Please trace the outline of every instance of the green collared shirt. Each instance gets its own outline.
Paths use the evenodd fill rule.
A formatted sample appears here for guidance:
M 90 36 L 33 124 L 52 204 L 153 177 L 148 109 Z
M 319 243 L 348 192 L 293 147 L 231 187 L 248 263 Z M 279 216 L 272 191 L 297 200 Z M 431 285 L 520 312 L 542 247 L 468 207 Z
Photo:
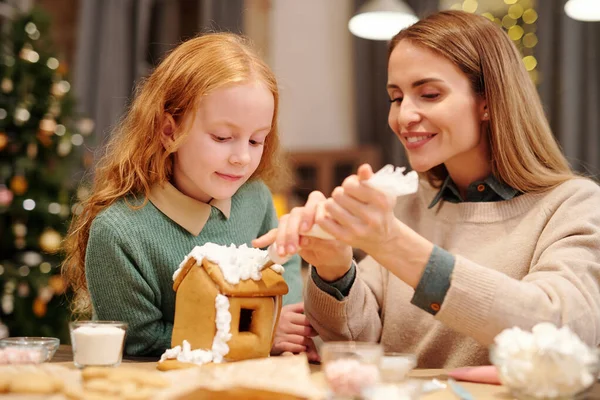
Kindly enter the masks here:
M 416 288 L 411 303 L 434 315 L 439 311 L 450 286 L 451 278 L 455 263 L 454 255 L 435 245 L 426 267 Z M 521 193 L 491 175 L 481 181 L 476 181 L 469 185 L 464 200 L 455 184 L 449 175 L 444 181 L 437 194 L 429 205 L 429 209 L 433 208 L 442 200 L 453 203 L 470 202 L 492 202 L 512 199 Z M 321 279 L 313 267 L 311 275 L 313 280 L 318 287 L 341 301 L 347 296 L 354 282 L 356 275 L 356 265 L 354 261 L 349 271 L 339 280 L 332 282 L 327 282 Z
M 468 186 L 466 193 L 466 199 L 463 199 L 458 189 L 455 184 L 449 176 L 445 179 L 437 194 L 427 208 L 431 209 L 442 200 L 453 203 L 470 202 L 492 202 L 512 199 L 520 193 L 517 190 L 498 180 L 492 175 L 490 175 L 482 181 L 475 181 Z

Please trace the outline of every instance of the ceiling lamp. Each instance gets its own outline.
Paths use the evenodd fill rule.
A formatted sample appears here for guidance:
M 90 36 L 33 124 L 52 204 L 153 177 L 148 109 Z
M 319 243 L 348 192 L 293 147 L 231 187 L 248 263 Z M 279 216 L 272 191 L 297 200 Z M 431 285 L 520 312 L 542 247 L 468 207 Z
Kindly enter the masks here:
M 600 0 L 569 0 L 564 7 L 565 13 L 571 18 L 575 20 L 584 21 L 600 21 Z
M 402 1 L 398 0 L 369 0 L 364 5 L 359 8 L 357 12 L 349 21 L 348 26 L 352 34 L 359 37 L 372 40 L 389 40 L 401 30 L 415 23 L 418 19 L 412 9 Z

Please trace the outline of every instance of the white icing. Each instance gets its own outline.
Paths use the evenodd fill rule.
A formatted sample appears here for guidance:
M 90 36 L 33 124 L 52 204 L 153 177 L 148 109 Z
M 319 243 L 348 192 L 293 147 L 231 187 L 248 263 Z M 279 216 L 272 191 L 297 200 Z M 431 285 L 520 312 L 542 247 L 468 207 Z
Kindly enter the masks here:
M 402 167 L 395 167 L 388 164 L 375 173 L 372 177 L 365 181 L 367 185 L 395 199 L 397 197 L 415 193 L 418 188 L 418 175 L 416 171 L 411 171 L 406 174 L 404 172 L 406 168 Z M 305 235 L 327 240 L 335 239 L 332 235 L 323 230 L 318 224 L 314 224 L 310 230 Z M 317 209 L 317 215 L 324 211 Z
M 216 335 L 213 340 L 212 348 L 213 360 L 216 364 L 222 362 L 225 355 L 229 354 L 229 347 L 227 343 L 232 337 L 230 330 L 232 317 L 229 311 L 229 300 L 225 295 L 218 294 L 215 301 L 216 307 L 216 318 L 215 322 L 217 329 Z
M 237 284 L 241 281 L 250 279 L 257 281 L 262 280 L 261 267 L 269 260 L 268 251 L 249 247 L 245 243 L 238 247 L 232 244 L 228 247 L 219 245 L 214 243 L 207 243 L 202 246 L 196 246 L 185 258 L 173 275 L 173 280 L 175 280 L 183 267 L 192 256 L 199 266 L 205 258 L 209 261 L 219 266 L 225 280 L 229 283 L 233 285 Z M 275 264 L 269 268 L 278 273 L 283 273 L 283 266 Z
M 285 264 L 287 262 L 291 259 L 292 255 L 280 256 L 279 257 L 277 243 L 272 243 L 268 248 L 267 250 L 269 259 L 275 263 L 281 265 Z
M 365 183 L 375 189 L 379 190 L 387 195 L 397 197 L 415 193 L 418 188 L 418 175 L 416 171 L 411 171 L 405 174 L 404 175 L 405 167 L 395 167 L 389 164 L 378 171 L 370 178 Z
M 189 342 L 184 340 L 182 346 L 177 346 L 171 349 L 167 349 L 161 356 L 160 362 L 173 359 L 183 362 L 198 364 L 203 364 L 211 362 L 217 363 L 221 363 L 226 355 L 230 352 L 227 343 L 231 338 L 230 330 L 232 317 L 229 311 L 229 300 L 227 296 L 217 294 L 215 301 L 216 315 L 215 322 L 217 330 L 212 345 L 212 349 L 198 349 L 192 350 Z
M 551 398 L 559 396 L 571 396 L 590 386 L 595 380 L 594 372 L 598 361 L 598 353 L 590 348 L 575 334 L 565 325 L 559 329 L 550 323 L 540 323 L 533 327 L 532 332 L 527 332 L 516 327 L 502 331 L 495 339 L 495 348 L 493 354 L 493 361 L 497 366 L 504 384 L 512 389 L 540 398 Z

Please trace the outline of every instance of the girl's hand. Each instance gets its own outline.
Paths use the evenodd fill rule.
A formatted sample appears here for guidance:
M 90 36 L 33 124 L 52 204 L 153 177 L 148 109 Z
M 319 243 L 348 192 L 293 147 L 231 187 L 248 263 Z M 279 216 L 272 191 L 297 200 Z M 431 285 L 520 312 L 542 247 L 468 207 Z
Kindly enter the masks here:
M 341 187 L 337 187 L 333 192 L 331 198 L 326 201 L 324 206 L 327 216 L 323 218 L 318 218 L 316 222 L 326 231 L 331 234 L 337 239 L 353 247 L 360 248 L 369 254 L 374 255 L 387 248 L 391 248 L 394 242 L 400 235 L 402 223 L 393 215 L 395 200 L 372 188 L 364 182 L 374 174 L 369 164 L 365 164 L 358 168 L 358 173 L 345 179 Z
M 311 193 L 305 206 L 292 209 L 290 213 L 281 217 L 277 228 L 251 242 L 253 246 L 263 248 L 273 243 L 277 244 L 278 255 L 282 257 L 299 253 L 301 257 L 316 268 L 319 275 L 326 281 L 333 281 L 339 279 L 350 269 L 352 257 L 352 248 L 346 244 L 338 241 L 320 239 L 301 235 L 310 230 L 325 200 L 325 196 L 321 192 L 316 191 Z
M 304 303 L 297 303 L 282 307 L 280 318 L 275 334 L 273 345 L 271 352 L 272 355 L 278 355 L 284 352 L 299 353 L 306 352 L 309 361 L 320 361 L 320 359 L 312 338 L 317 335 L 316 331 L 312 328 L 308 320 L 304 314 Z

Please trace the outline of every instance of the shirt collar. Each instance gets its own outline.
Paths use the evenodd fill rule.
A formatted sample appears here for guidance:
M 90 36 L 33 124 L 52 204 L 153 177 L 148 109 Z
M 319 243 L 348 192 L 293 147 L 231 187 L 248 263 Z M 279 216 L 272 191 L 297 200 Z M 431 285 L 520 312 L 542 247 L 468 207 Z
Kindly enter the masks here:
M 169 218 L 193 235 L 198 236 L 208 220 L 210 216 L 212 206 L 220 210 L 223 215 L 228 219 L 230 215 L 231 205 L 231 199 L 214 199 L 207 203 L 201 202 L 185 195 L 176 188 L 171 183 L 167 182 L 162 184 L 156 184 L 150 189 L 149 199 L 159 210 Z
M 499 180 L 491 174 L 482 181 L 476 181 L 470 184 L 467 190 L 467 198 L 463 199 L 458 189 L 450 176 L 446 177 L 438 192 L 427 208 L 431 209 L 441 200 L 445 200 L 454 203 L 460 203 L 466 201 L 470 202 L 479 201 L 491 201 L 510 200 L 519 194 L 519 191 Z M 477 187 L 483 184 L 490 188 L 492 192 L 492 196 L 487 196 L 485 200 L 475 199 L 469 196 L 469 193 L 473 193 L 477 191 Z

